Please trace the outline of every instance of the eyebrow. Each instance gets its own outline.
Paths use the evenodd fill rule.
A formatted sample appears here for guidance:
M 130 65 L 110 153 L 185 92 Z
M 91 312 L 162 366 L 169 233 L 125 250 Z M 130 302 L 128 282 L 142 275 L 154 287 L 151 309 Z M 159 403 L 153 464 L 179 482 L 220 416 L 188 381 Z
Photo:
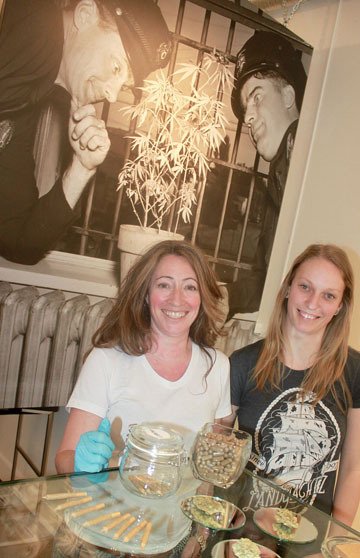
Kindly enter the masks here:
M 322 290 L 333 292 L 341 293 L 342 289 L 338 289 L 334 287 L 324 287 L 326 288 L 322 288 Z M 298 281 L 305 281 L 311 285 L 313 285 L 312 281 L 308 279 L 305 277 L 299 277 Z M 344 287 L 345 289 L 345 286 Z
M 158 280 L 166 278 L 167 279 L 174 280 L 174 278 L 173 276 L 163 275 L 162 276 L 156 277 L 155 276 L 155 280 Z M 198 279 L 195 277 L 185 277 L 182 281 L 192 280 L 198 283 Z
M 260 85 L 254 85 L 244 100 L 241 97 L 241 103 L 244 109 L 245 109 L 249 101 L 249 99 L 253 97 L 257 91 L 257 90 L 261 90 L 264 88 Z M 244 102 L 245 100 L 246 104 L 245 106 Z

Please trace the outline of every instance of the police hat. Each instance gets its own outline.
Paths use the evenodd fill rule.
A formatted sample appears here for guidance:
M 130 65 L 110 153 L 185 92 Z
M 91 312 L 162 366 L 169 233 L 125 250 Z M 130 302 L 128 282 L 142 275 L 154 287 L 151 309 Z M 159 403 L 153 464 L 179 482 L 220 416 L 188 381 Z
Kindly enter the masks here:
M 143 80 L 152 72 L 160 68 L 164 68 L 168 63 L 170 58 L 172 47 L 171 36 L 159 7 L 155 4 L 153 0 L 106 0 L 105 4 L 115 19 L 126 53 L 128 57 L 136 85 L 141 85 Z
M 240 96 L 242 87 L 247 79 L 257 72 L 269 71 L 274 71 L 287 81 L 294 88 L 297 107 L 300 112 L 307 78 L 306 74 L 298 53 L 293 47 L 290 42 L 279 34 L 267 31 L 256 31 L 252 37 L 245 43 L 237 55 L 234 85 L 231 102 L 233 111 L 239 120 L 243 119 L 243 109 L 241 103 Z

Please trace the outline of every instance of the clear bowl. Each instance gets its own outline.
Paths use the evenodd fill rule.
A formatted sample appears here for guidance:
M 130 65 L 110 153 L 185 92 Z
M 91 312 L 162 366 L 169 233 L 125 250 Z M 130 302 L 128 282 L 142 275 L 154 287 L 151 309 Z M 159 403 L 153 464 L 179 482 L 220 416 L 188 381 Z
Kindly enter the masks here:
M 250 434 L 244 431 L 228 427 L 214 423 L 207 423 L 198 433 L 194 442 L 191 454 L 191 466 L 195 477 L 201 480 L 223 488 L 228 488 L 240 477 L 249 459 L 252 445 L 252 438 Z
M 325 558 L 356 558 L 360 557 L 360 539 L 354 537 L 344 536 L 340 536 L 336 537 L 330 537 L 324 541 L 321 547 L 321 551 L 324 557 Z

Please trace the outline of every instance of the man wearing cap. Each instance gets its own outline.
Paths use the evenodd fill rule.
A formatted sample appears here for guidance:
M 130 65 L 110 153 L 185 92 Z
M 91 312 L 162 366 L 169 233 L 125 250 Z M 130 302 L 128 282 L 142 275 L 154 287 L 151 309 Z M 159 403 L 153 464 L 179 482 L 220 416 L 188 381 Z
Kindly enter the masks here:
M 108 153 L 110 143 L 104 122 L 97 117 L 93 103 L 105 100 L 115 102 L 122 87 L 141 85 L 143 79 L 152 71 L 167 65 L 171 50 L 171 37 L 160 10 L 151 0 L 33 0 L 6 0 L 0 34 L 0 255 L 12 261 L 28 264 L 36 263 L 51 248 L 76 217 L 75 206 L 86 186 Z M 65 92 L 69 100 L 69 115 L 68 134 L 71 151 L 68 164 L 54 184 L 49 185 L 49 192 L 39 198 L 34 172 L 33 145 L 42 103 L 56 90 Z
M 262 276 L 261 282 L 263 282 L 270 255 L 286 181 L 307 77 L 298 53 L 287 39 L 276 33 L 265 31 L 257 31 L 244 45 L 237 55 L 232 96 L 232 108 L 239 121 L 248 127 L 251 140 L 260 155 L 270 163 L 267 184 L 264 191 L 266 201 L 264 223 L 257 253 L 257 278 Z M 235 283 L 229 286 L 229 297 L 230 313 L 234 313 L 233 309 L 239 306 L 239 294 L 241 287 Z M 257 287 L 256 293 L 252 293 L 255 307 L 260 302 L 261 290 Z
M 232 94 L 232 107 L 235 115 L 248 126 L 250 137 L 259 154 L 270 163 L 269 174 L 269 191 L 275 206 L 279 211 L 285 184 L 307 77 L 299 55 L 288 40 L 275 33 L 264 31 L 258 31 L 247 41 L 237 55 L 234 86 Z

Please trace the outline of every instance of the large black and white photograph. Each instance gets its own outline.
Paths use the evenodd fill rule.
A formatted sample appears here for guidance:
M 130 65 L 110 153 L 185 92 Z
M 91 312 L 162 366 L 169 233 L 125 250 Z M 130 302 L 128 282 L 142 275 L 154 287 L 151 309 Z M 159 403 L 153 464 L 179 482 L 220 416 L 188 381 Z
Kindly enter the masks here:
M 360 555 L 360 341 L 359 161 L 357 129 L 360 44 L 360 3 L 356 0 L 0 0 L 0 558 L 110 558 L 114 556 L 143 558 L 347 558 Z
M 312 48 L 277 22 L 260 20 L 252 4 L 238 10 L 216 6 L 211 10 L 197 2 L 135 0 L 130 2 L 83 2 L 59 1 L 30 3 L 17 0 L 4 3 L 1 37 L 1 138 L 0 165 L 1 180 L 0 253 L 6 260 L 33 265 L 53 250 L 123 262 L 121 276 L 126 273 L 128 235 L 133 249 L 134 235 L 139 237 L 140 249 L 148 244 L 151 231 L 176 233 L 200 247 L 208 257 L 227 291 L 228 319 L 235 314 L 258 311 L 285 187 L 312 52 Z M 135 226 L 144 229 L 146 241 Z

